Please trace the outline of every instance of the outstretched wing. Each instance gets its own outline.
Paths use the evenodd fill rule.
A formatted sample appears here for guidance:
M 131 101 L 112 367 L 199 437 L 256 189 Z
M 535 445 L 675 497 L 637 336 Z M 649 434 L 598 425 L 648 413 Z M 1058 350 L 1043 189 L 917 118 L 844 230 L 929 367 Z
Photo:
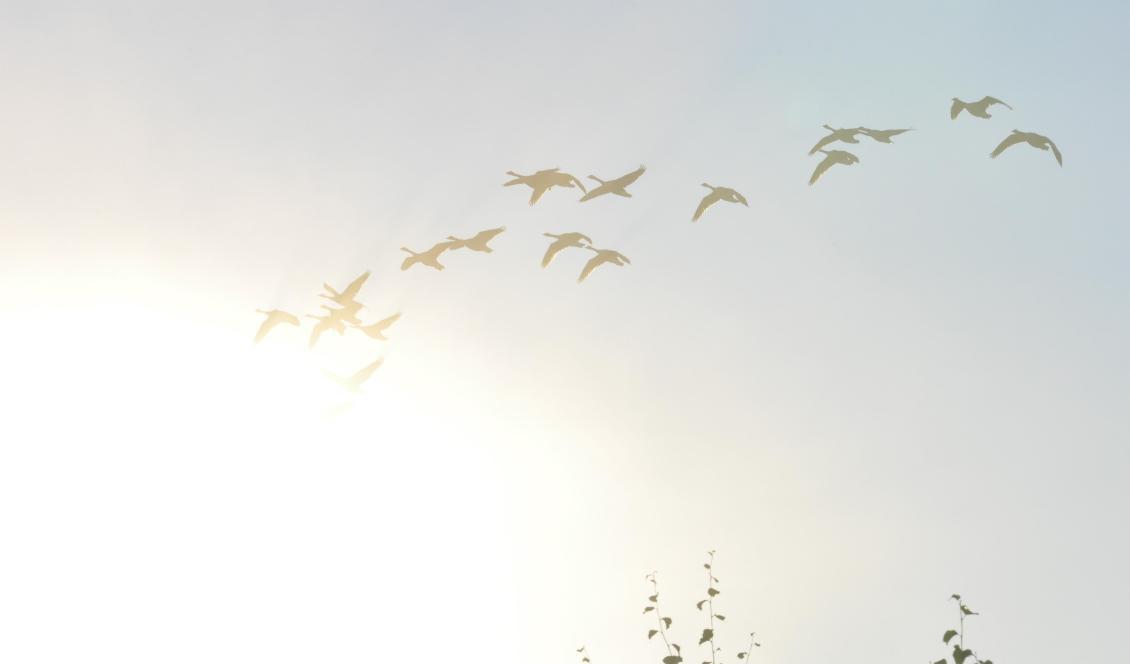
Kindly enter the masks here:
M 604 257 L 598 254 L 588 261 L 584 267 L 578 279 L 578 283 L 583 282 L 594 269 L 604 262 Z
M 543 257 L 541 265 L 544 268 L 548 266 L 556 255 L 559 252 L 569 245 L 567 241 L 559 240 L 551 243 Z
M 341 297 L 346 300 L 352 300 L 358 293 L 362 286 L 370 275 L 370 271 L 366 271 L 349 284 L 340 294 Z
M 692 218 L 692 222 L 696 222 L 700 218 L 707 208 L 708 208 L 720 199 L 716 191 L 711 191 L 702 199 L 695 212 Z
M 367 381 L 374 371 L 382 365 L 383 361 L 383 357 L 358 371 L 348 378 L 348 382 L 358 387 L 366 381 Z
M 617 179 L 616 181 L 621 187 L 625 187 L 635 182 L 646 170 L 645 166 L 642 164 L 639 168 Z
M 549 185 L 541 186 L 535 186 L 531 185 L 533 190 L 530 197 L 529 201 L 529 205 L 532 206 L 537 202 L 550 187 Z
M 1022 134 L 1016 133 L 1012 133 L 1007 137 L 994 149 L 990 155 L 991 158 L 995 158 L 1006 149 L 1019 143 L 1023 143 L 1026 140 Z
M 580 179 L 576 178 L 575 176 L 569 175 L 570 181 L 582 190 L 583 193 L 588 193 L 586 188 Z
M 988 102 L 989 105 L 999 104 L 1003 105 L 1013 111 L 1013 109 L 1010 105 L 1005 102 L 994 97 L 987 96 L 982 99 L 983 102 Z
M 951 119 L 955 119 L 959 114 L 965 107 L 965 103 L 960 100 L 955 98 L 951 106 L 950 113 Z
M 826 172 L 835 162 L 834 158 L 830 155 L 829 155 L 817 165 L 809 181 L 809 185 L 814 184 L 824 172 Z
M 834 134 L 829 134 L 831 135 L 826 136 L 819 141 L 813 147 L 808 154 L 813 155 L 822 148 L 828 145 L 836 140 Z
M 1062 166 L 1062 156 L 1059 150 L 1053 141 L 1047 139 L 1050 147 L 1059 165 Z
M 254 343 L 258 344 L 276 324 L 274 319 L 272 316 L 268 316 L 268 318 L 262 322 L 254 339 Z
M 504 226 L 498 228 L 490 229 L 479 232 L 472 240 L 476 240 L 486 242 L 492 239 L 506 230 Z

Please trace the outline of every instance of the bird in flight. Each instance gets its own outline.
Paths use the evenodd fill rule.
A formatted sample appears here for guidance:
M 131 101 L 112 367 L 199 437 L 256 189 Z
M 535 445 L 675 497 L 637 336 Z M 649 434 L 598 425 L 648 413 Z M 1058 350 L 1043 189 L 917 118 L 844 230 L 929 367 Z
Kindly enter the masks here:
M 861 130 L 863 134 L 879 142 L 890 144 L 892 142 L 891 138 L 898 135 L 913 130 L 909 128 L 905 129 L 879 130 L 875 130 L 865 128 Z
M 599 186 L 586 193 L 580 200 L 581 202 L 586 201 L 605 194 L 614 194 L 623 197 L 631 197 L 630 193 L 626 191 L 626 187 L 635 182 L 646 170 L 645 166 L 641 165 L 638 169 L 615 179 L 606 181 L 599 178 L 593 175 L 588 175 L 589 178 L 598 182 Z
M 831 133 L 824 137 L 810 150 L 809 155 L 813 155 L 822 148 L 835 141 L 840 141 L 854 144 L 859 142 L 855 135 L 864 132 L 864 128 L 860 127 L 852 128 L 841 128 L 837 129 L 827 125 L 822 126 Z
M 1028 132 L 1024 132 L 1014 129 L 993 151 L 989 156 L 995 158 L 1008 148 L 1021 143 L 1026 143 L 1036 148 L 1046 151 L 1050 149 L 1060 166 L 1062 166 L 1062 156 L 1056 145 L 1047 137 L 1039 134 Z
M 368 270 L 349 284 L 342 292 L 337 291 L 327 283 L 323 283 L 323 287 L 329 294 L 321 293 L 319 296 L 330 300 L 339 305 L 345 305 L 352 302 L 367 279 L 371 275 Z
M 544 236 L 554 238 L 554 242 L 551 243 L 543 257 L 541 264 L 543 268 L 547 267 L 556 255 L 558 253 L 566 248 L 573 247 L 584 248 L 591 244 L 592 240 L 587 236 L 578 232 L 568 232 L 561 234 L 543 233 Z
M 360 330 L 373 339 L 384 340 L 389 339 L 382 333 L 393 324 L 401 317 L 401 313 L 397 313 L 370 325 L 359 325 L 354 327 Z
M 383 357 L 361 369 L 347 378 L 343 378 L 325 370 L 326 375 L 333 379 L 346 389 L 356 394 L 361 394 L 361 385 L 367 381 L 376 370 L 383 362 Z
M 345 331 L 345 321 L 341 314 L 343 310 L 339 309 L 330 309 L 324 305 L 322 306 L 330 311 L 326 316 L 319 316 L 307 314 L 306 317 L 314 319 L 319 322 L 313 328 L 309 341 L 308 348 L 313 348 L 324 331 L 335 330 L 339 335 L 343 335 Z
M 834 150 L 829 151 L 819 150 L 827 156 L 818 164 L 809 181 L 809 185 L 814 184 L 821 175 L 835 164 L 852 165 L 859 161 L 858 157 L 851 153 L 846 151 Z
M 266 319 L 261 324 L 254 339 L 254 343 L 258 344 L 272 329 L 278 325 L 283 323 L 297 326 L 301 325 L 299 319 L 294 315 L 278 309 L 272 310 L 261 310 L 257 309 L 256 312 L 266 315 Z
M 701 201 L 692 218 L 692 222 L 697 221 L 710 206 L 720 201 L 724 201 L 734 203 L 739 203 L 748 207 L 747 201 L 741 194 L 730 188 L 724 187 L 715 187 L 706 183 L 702 183 L 702 186 L 711 190 Z
M 580 180 L 571 174 L 560 172 L 559 167 L 538 171 L 531 175 L 521 175 L 511 170 L 506 173 L 514 178 L 502 186 L 511 186 L 519 184 L 525 184 L 533 189 L 529 202 L 530 206 L 534 205 L 542 196 L 546 192 L 555 186 L 570 188 L 577 187 L 586 192 L 584 185 Z
M 452 248 L 456 243 L 449 241 L 445 241 L 436 244 L 425 252 L 417 253 L 406 247 L 401 247 L 401 250 L 411 254 L 402 262 L 401 271 L 407 270 L 417 263 L 431 267 L 437 270 L 443 270 L 444 266 L 440 264 L 438 260 L 441 254 L 445 251 Z
M 965 102 L 955 97 L 953 98 L 950 113 L 951 119 L 956 119 L 963 110 L 972 115 L 979 118 L 988 119 L 992 117 L 988 110 L 992 106 L 996 104 L 1000 104 L 1012 110 L 1014 109 L 1008 104 L 996 98 L 990 96 L 986 96 L 975 102 Z
M 338 308 L 334 308 L 327 305 L 320 305 L 322 309 L 329 311 L 332 315 L 337 317 L 344 323 L 348 325 L 355 326 L 361 325 L 362 321 L 358 318 L 357 314 L 365 306 L 359 302 L 353 301 L 349 301 L 348 303 Z
M 462 239 L 452 236 L 448 236 L 448 240 L 452 241 L 451 251 L 465 247 L 475 251 L 491 253 L 493 250 L 488 246 L 488 242 L 498 235 L 505 231 L 505 227 L 485 230 L 468 239 Z
M 589 249 L 597 254 L 587 262 L 578 278 L 578 283 L 582 283 L 590 273 L 602 264 L 609 263 L 621 266 L 630 264 L 630 260 L 625 256 L 616 251 L 612 250 L 598 249 L 591 246 L 585 246 L 584 248 Z

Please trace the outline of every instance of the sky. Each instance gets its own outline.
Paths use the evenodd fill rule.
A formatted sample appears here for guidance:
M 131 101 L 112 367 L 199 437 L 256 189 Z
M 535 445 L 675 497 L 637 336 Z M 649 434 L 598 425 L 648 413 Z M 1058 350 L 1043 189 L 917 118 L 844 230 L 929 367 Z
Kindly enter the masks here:
M 1130 6 L 1112 2 L 515 3 L 511 2 L 30 2 L 0 1 L 0 313 L 5 327 L 0 385 L 0 660 L 26 662 L 364 662 L 440 658 L 464 662 L 576 662 L 583 643 L 594 663 L 659 662 L 666 651 L 648 638 L 646 573 L 656 570 L 672 636 L 697 663 L 706 552 L 715 549 L 722 663 L 757 632 L 756 664 L 938 660 L 948 654 L 940 635 L 956 623 L 955 591 L 981 614 L 966 620 L 965 642 L 993 662 L 1118 659 L 1130 585 L 1130 373 L 1125 164 L 1111 138 L 1127 105 Z M 360 296 L 371 319 L 402 312 L 387 342 L 329 334 L 308 351 L 308 328 L 280 328 L 255 346 L 260 307 L 315 314 L 322 282 L 339 286 L 371 270 Z M 504 173 L 557 167 L 579 176 L 613 177 L 647 165 L 629 199 L 607 196 L 578 205 L 576 190 L 553 189 L 534 207 Z M 822 125 L 914 128 L 886 145 L 862 139 L 856 166 L 834 168 L 808 187 Z M 581 231 L 632 260 L 575 282 L 586 256 L 574 250 L 539 269 L 547 232 Z M 400 269 L 403 251 L 502 225 L 492 253 L 446 253 L 447 270 Z M 1020 145 L 991 160 L 987 153 L 1014 128 L 1051 136 L 1065 160 Z M 718 204 L 692 225 L 703 182 L 737 188 L 750 206 Z M 948 118 L 950 99 L 1002 98 L 991 119 Z M 385 362 L 355 398 L 322 374 L 348 374 L 382 356 Z

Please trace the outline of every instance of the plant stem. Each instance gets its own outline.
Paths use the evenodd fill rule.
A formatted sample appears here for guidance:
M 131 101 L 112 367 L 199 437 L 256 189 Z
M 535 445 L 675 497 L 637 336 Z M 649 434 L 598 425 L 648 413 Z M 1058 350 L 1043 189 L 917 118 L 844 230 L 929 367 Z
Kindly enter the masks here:
M 713 594 L 709 592 L 711 590 L 713 590 L 713 563 L 714 553 L 712 550 L 709 554 L 708 581 L 708 600 L 709 622 L 711 633 L 710 645 L 711 651 L 711 660 L 712 664 L 716 664 L 715 659 L 714 628 L 714 616 L 712 604 Z
M 669 641 L 666 632 L 665 624 L 661 617 L 661 613 L 659 609 L 659 601 L 657 579 L 654 572 L 650 576 L 650 581 L 653 587 L 653 594 L 656 598 L 654 602 L 656 618 L 657 619 L 659 632 L 665 644 L 669 656 L 675 654 Z

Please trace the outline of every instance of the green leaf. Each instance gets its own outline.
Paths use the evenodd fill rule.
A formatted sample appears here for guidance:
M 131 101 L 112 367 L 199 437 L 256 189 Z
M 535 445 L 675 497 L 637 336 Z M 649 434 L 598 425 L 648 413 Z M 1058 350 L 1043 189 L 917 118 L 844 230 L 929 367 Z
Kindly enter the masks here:
M 932 664 L 948 664 L 947 660 L 943 658 L 943 659 L 938 660 Z
M 982 660 L 981 659 L 980 664 L 992 664 L 992 660 Z
M 699 641 L 699 645 L 707 642 L 713 640 L 713 630 L 706 627 L 703 631 Z
M 952 594 L 951 596 L 951 600 L 952 599 L 960 601 L 961 599 L 961 595 L 959 594 Z
M 703 566 L 704 568 L 709 570 L 711 569 L 711 565 L 709 564 L 704 564 Z
M 582 662 L 587 663 L 591 662 L 591 661 L 587 656 L 582 659 Z
M 681 656 L 674 655 L 670 655 L 662 659 L 663 664 L 681 664 L 682 660 Z
M 643 613 L 647 614 L 645 613 L 655 610 L 655 606 L 648 606 L 644 608 Z
M 662 620 L 665 625 L 665 627 L 669 629 L 670 628 L 672 623 L 672 619 L 669 617 L 663 617 Z
M 712 597 L 717 595 L 720 594 L 720 591 L 714 588 L 709 588 L 707 592 Z
M 745 652 L 739 652 L 736 656 L 740 659 L 744 659 L 747 655 L 749 653 Z
M 955 630 L 950 629 L 945 632 L 943 636 L 943 642 L 948 645 L 949 641 L 959 633 Z
M 722 621 L 726 620 L 725 619 L 725 616 L 720 614 L 714 614 L 714 617 Z
M 657 601 L 658 597 L 658 593 L 648 597 L 648 601 L 653 602 L 653 603 Z
M 582 648 L 576 649 L 576 652 L 580 653 L 584 651 L 585 650 L 585 646 L 580 647 Z
M 969 649 L 961 649 L 960 646 L 955 645 L 952 656 L 956 664 L 962 664 L 968 658 L 972 656 L 972 651 Z
M 677 653 L 681 654 L 681 649 L 680 645 L 676 643 L 672 643 L 671 646 L 675 649 Z
M 658 633 L 658 629 L 650 629 L 648 632 L 647 638 L 650 640 L 654 635 Z
M 754 645 L 756 647 L 761 647 L 761 644 L 757 642 L 755 642 Z
M 980 615 L 974 612 L 965 605 L 961 604 L 960 608 L 964 615 Z
M 696 605 L 697 609 L 701 611 L 703 606 L 703 605 L 708 601 L 704 599 L 696 603 Z

